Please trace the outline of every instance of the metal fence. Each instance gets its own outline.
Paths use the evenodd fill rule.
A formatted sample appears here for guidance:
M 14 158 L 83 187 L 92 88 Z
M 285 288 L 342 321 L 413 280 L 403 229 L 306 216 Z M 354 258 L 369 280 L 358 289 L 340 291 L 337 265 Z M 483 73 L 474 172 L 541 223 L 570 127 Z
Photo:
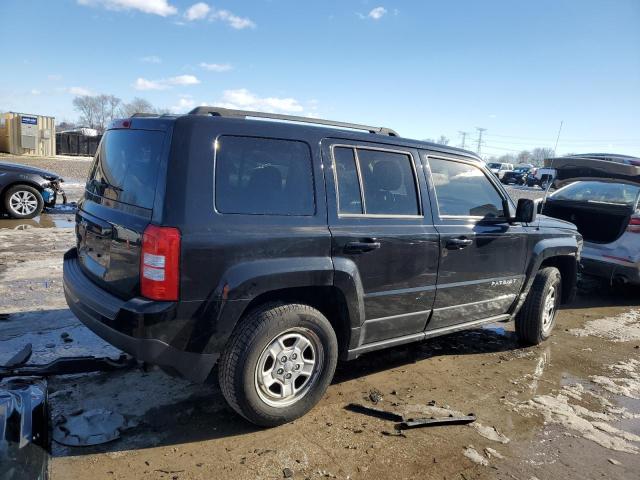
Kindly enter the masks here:
M 73 133 L 56 133 L 56 153 L 59 155 L 70 155 L 93 156 L 95 153 L 102 136 L 89 136 Z

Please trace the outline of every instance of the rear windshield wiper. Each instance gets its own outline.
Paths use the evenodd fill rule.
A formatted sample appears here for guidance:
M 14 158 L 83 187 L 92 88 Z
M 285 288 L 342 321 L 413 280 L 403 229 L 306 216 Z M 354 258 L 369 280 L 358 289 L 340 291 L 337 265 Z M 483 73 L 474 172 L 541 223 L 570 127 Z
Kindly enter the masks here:
M 122 188 L 114 185 L 101 178 L 100 180 L 94 179 L 92 179 L 91 184 L 94 186 L 98 185 L 104 189 L 108 188 L 113 190 L 115 191 L 122 192 L 123 190 Z

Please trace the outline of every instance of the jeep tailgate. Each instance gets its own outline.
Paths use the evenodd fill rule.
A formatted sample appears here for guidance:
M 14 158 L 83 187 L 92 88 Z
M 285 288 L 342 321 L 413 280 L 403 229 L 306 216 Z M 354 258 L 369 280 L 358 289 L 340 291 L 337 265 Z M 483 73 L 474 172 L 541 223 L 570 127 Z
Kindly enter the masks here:
M 152 216 L 158 179 L 161 168 L 166 134 L 162 131 L 126 129 L 107 130 L 100 144 L 86 186 L 85 193 L 76 217 L 76 225 L 78 256 L 82 270 L 96 283 L 106 290 L 122 298 L 130 298 L 139 294 L 139 270 L 142 235 Z

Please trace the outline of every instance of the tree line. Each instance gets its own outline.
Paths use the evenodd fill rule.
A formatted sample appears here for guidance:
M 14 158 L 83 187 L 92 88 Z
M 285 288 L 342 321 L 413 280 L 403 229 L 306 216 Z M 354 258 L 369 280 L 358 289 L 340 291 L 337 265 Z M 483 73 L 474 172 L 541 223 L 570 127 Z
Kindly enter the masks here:
M 124 102 L 119 98 L 113 95 L 102 94 L 96 95 L 77 96 L 73 100 L 73 105 L 79 116 L 77 125 L 65 124 L 66 129 L 72 126 L 86 127 L 94 129 L 102 134 L 111 121 L 116 118 L 126 118 L 138 113 L 145 113 L 158 114 L 171 113 L 168 109 L 154 107 L 150 102 L 142 98 L 136 97 L 129 102 Z

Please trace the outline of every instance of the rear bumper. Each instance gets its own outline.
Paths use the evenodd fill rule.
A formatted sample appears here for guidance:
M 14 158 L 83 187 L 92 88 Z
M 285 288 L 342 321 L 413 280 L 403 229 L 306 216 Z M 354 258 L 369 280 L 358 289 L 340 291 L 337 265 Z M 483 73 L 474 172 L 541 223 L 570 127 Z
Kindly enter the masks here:
M 174 314 L 177 306 L 174 302 L 159 302 L 137 297 L 126 301 L 110 294 L 92 282 L 81 270 L 77 256 L 77 251 L 74 247 L 65 254 L 63 267 L 63 283 L 66 300 L 71 311 L 79 318 L 82 323 L 99 336 L 116 347 L 132 355 L 137 359 L 153 364 L 173 368 L 186 378 L 196 382 L 202 382 L 207 378 L 220 354 L 187 352 L 158 339 L 144 337 L 145 323 L 153 323 Z
M 640 267 L 633 264 L 626 265 L 613 261 L 608 261 L 604 259 L 598 259 L 586 257 L 583 254 L 580 264 L 580 269 L 583 273 L 604 278 L 611 281 L 623 279 L 627 282 L 636 285 L 640 285 Z

